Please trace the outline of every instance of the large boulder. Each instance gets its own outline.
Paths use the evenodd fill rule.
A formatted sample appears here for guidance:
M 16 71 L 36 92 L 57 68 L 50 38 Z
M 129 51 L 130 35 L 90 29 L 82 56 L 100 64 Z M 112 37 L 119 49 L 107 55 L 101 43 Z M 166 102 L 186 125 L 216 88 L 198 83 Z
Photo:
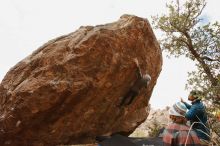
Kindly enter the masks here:
M 96 135 L 109 135 L 113 133 L 121 133 L 126 135 L 132 133 L 138 125 L 142 123 L 147 118 L 148 114 L 147 108 L 150 97 L 162 67 L 162 57 L 160 47 L 150 26 L 149 22 L 145 19 L 129 15 L 124 15 L 116 22 L 104 25 L 80 27 L 77 31 L 49 41 L 26 58 L 21 61 L 11 69 L 6 75 L 0 85 L 0 145 L 29 145 L 50 145 L 65 144 L 84 143 L 93 140 Z M 121 99 L 129 90 L 132 85 L 137 79 L 136 73 L 137 67 L 133 61 L 137 58 L 142 72 L 151 74 L 152 79 L 147 89 L 143 89 L 133 102 L 128 106 L 121 107 L 117 106 Z

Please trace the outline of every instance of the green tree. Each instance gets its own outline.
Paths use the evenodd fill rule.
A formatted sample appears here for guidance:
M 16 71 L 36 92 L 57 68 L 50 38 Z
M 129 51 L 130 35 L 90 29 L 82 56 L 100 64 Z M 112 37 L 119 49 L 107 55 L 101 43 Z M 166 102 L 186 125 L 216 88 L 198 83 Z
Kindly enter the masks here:
M 163 34 L 161 41 L 160 39 L 162 49 L 170 54 L 176 57 L 183 55 L 192 60 L 196 62 L 197 70 L 189 73 L 189 77 L 188 81 L 187 88 L 192 88 L 201 90 L 205 93 L 207 98 L 212 100 L 215 103 L 219 104 L 220 94 L 220 70 L 219 72 L 220 64 L 220 26 L 219 22 L 210 23 L 201 16 L 202 12 L 206 5 L 206 0 L 186 0 L 181 6 L 178 0 L 172 2 L 167 4 L 168 14 L 164 14 L 161 16 L 153 16 L 153 24 L 155 28 L 161 30 Z

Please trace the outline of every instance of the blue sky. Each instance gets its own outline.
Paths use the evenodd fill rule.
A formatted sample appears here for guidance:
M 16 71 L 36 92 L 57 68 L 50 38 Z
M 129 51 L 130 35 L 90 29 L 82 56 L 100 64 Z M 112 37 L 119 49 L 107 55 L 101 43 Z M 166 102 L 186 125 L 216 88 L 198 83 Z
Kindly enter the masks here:
M 126 14 L 132 14 L 150 19 L 150 16 L 160 14 L 166 12 L 165 5 L 166 0 L 156 0 L 152 1 L 148 0 L 18 0 L 0 0 L 0 58 L 0 80 L 2 80 L 7 71 L 18 62 L 30 54 L 39 47 L 49 40 L 74 31 L 83 25 L 94 25 L 103 24 L 118 20 L 121 15 Z M 162 108 L 175 102 L 181 97 L 186 98 L 188 91 L 185 90 L 185 86 L 187 78 L 187 72 L 194 69 L 194 63 L 184 57 L 167 59 L 164 53 L 164 58 L 163 69 L 156 85 L 150 101 L 153 108 Z M 203 15 L 205 19 L 211 21 L 220 20 L 220 12 L 219 8 L 220 4 L 220 0 L 208 0 L 208 3 Z M 160 39 L 160 34 L 155 30 L 156 37 Z

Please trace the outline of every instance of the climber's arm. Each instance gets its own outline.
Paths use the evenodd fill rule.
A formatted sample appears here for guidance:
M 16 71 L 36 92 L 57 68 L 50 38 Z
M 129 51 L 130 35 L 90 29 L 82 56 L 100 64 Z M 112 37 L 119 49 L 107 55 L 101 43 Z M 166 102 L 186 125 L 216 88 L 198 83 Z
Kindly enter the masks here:
M 137 73 L 138 78 L 142 78 L 143 76 L 143 75 L 141 71 L 139 63 L 136 57 L 134 60 L 134 61 L 137 68 L 136 71 L 136 75 Z

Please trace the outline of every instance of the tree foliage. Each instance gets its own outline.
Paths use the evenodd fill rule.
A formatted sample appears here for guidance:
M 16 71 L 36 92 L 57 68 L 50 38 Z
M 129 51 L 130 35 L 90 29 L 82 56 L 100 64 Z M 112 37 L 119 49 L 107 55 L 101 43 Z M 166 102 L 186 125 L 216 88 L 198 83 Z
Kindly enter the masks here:
M 178 0 L 177 1 L 173 1 L 167 5 L 168 10 L 168 14 L 164 14 L 161 16 L 153 16 L 153 24 L 155 28 L 161 30 L 163 33 L 162 39 L 160 40 L 162 49 L 170 54 L 176 57 L 183 55 L 192 60 L 196 63 L 197 70 L 189 73 L 189 77 L 187 87 L 201 90 L 206 93 L 206 97 L 213 100 L 214 102 L 219 104 L 220 94 L 220 70 L 219 72 L 220 64 L 220 23 L 218 22 L 211 23 L 206 21 L 205 17 L 202 17 L 202 13 L 206 5 L 206 0 L 186 0 L 181 6 Z

